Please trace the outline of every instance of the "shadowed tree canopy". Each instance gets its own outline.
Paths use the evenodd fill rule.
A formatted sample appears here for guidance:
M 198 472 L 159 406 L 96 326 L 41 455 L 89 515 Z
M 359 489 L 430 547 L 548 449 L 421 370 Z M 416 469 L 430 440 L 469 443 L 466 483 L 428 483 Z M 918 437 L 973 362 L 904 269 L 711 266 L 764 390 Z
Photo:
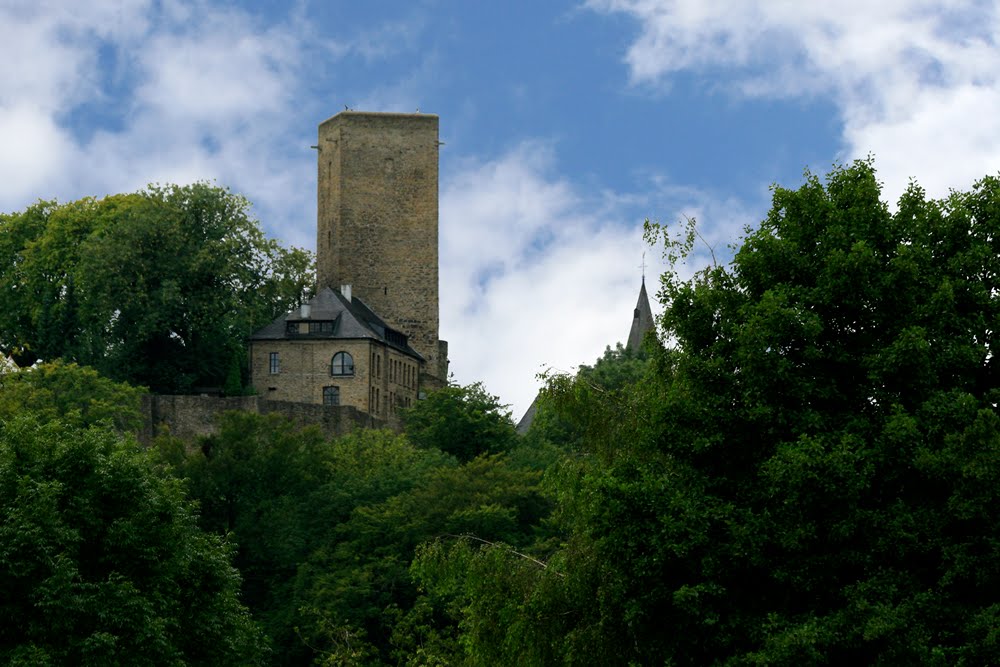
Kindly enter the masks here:
M 627 392 L 583 392 L 569 379 L 551 387 L 554 406 L 583 426 L 581 455 L 565 461 L 558 477 L 559 516 L 567 539 L 543 567 L 500 550 L 438 544 L 427 546 L 414 567 L 425 585 L 460 596 L 466 653 L 473 664 L 800 664 L 973 665 L 1000 663 L 1000 429 L 998 363 L 1000 320 L 1000 179 L 991 176 L 942 200 L 930 200 L 912 184 L 892 212 L 883 202 L 872 163 L 864 160 L 832 171 L 824 181 L 810 173 L 797 191 L 775 187 L 772 210 L 757 229 L 749 229 L 730 266 L 712 266 L 686 282 L 668 272 L 661 283 L 662 323 L 671 347 L 654 352 L 653 372 Z M 667 255 L 688 250 L 652 227 L 650 236 L 667 239 Z
M 247 199 L 203 182 L 185 186 L 152 186 L 141 192 L 68 203 L 40 202 L 19 213 L 0 215 L 0 349 L 22 364 L 59 358 L 91 366 L 106 376 L 165 393 L 182 393 L 205 385 L 239 391 L 240 377 L 231 371 L 244 367 L 244 339 L 256 328 L 300 301 L 312 282 L 311 254 L 299 249 L 286 249 L 264 236 L 257 222 L 250 218 Z
M 439 449 L 456 457 L 459 461 L 466 462 L 481 454 L 506 452 L 513 444 L 517 435 L 507 406 L 502 405 L 497 397 L 489 394 L 480 382 L 465 386 L 450 385 L 430 393 L 425 400 L 419 401 L 404 414 L 405 429 L 410 440 L 419 447 Z
M 107 428 L 74 426 L 27 411 L 17 418 L 0 420 L 0 662 L 12 665 L 157 665 L 202 664 L 238 666 L 260 664 L 264 651 L 263 636 L 239 601 L 240 576 L 230 562 L 231 551 L 222 539 L 197 528 L 193 503 L 185 499 L 180 481 L 158 478 L 134 441 Z

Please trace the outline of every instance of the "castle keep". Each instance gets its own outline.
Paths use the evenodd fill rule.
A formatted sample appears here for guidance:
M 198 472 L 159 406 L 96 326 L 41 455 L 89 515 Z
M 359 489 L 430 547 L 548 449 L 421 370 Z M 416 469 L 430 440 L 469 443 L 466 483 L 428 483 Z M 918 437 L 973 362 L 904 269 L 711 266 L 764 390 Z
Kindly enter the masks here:
M 283 315 L 251 336 L 251 381 L 258 394 L 267 399 L 351 406 L 378 418 L 392 418 L 398 408 L 411 405 L 423 390 L 444 386 L 448 376 L 447 343 L 439 340 L 438 257 L 438 119 L 437 115 L 380 113 L 345 111 L 320 124 L 318 147 L 317 295 L 297 311 Z

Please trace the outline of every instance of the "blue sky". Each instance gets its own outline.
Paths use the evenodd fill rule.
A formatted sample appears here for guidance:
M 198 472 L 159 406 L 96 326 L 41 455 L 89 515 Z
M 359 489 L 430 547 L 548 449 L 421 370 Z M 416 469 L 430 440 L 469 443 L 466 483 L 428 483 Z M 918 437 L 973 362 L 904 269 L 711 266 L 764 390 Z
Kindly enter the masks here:
M 833 163 L 873 154 L 890 204 L 914 177 L 934 196 L 970 187 L 977 178 L 1000 170 L 1000 15 L 996 2 L 856 1 L 817 3 L 739 0 L 612 0 L 479 2 L 454 0 L 253 2 L 0 0 L 0 37 L 6 52 L 0 67 L 0 211 L 19 210 L 38 198 L 65 200 L 137 190 L 150 182 L 213 180 L 247 196 L 267 233 L 289 245 L 315 246 L 315 136 L 317 123 L 343 109 L 429 112 L 441 116 L 441 336 L 449 341 L 452 369 L 458 382 L 482 381 L 520 416 L 537 390 L 536 373 L 547 368 L 570 371 L 627 336 L 645 250 L 651 284 L 663 269 L 659 249 L 644 246 L 640 230 L 645 217 L 669 223 L 694 215 L 703 234 L 720 252 L 767 213 L 770 183 L 797 186 L 806 167 L 822 175 Z

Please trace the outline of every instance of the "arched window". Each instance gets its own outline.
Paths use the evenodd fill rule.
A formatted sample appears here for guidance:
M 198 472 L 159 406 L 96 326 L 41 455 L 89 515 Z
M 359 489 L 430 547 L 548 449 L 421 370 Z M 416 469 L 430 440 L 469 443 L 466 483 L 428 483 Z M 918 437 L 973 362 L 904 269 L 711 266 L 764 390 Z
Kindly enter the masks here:
M 338 352 L 333 356 L 331 364 L 331 376 L 350 376 L 354 375 L 354 362 L 352 356 L 346 352 Z

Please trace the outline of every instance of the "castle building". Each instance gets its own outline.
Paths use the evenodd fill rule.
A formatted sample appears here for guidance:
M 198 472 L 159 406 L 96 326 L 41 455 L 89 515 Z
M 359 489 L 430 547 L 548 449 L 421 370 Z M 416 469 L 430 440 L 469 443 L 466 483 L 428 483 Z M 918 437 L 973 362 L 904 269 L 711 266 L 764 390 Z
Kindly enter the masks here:
M 399 408 L 411 405 L 424 391 L 445 385 L 448 372 L 447 343 L 439 338 L 438 253 L 438 119 L 436 115 L 344 111 L 319 124 L 318 161 L 317 295 L 295 312 L 285 314 L 250 336 L 251 382 L 259 395 L 275 400 L 353 406 L 373 416 L 390 420 Z

